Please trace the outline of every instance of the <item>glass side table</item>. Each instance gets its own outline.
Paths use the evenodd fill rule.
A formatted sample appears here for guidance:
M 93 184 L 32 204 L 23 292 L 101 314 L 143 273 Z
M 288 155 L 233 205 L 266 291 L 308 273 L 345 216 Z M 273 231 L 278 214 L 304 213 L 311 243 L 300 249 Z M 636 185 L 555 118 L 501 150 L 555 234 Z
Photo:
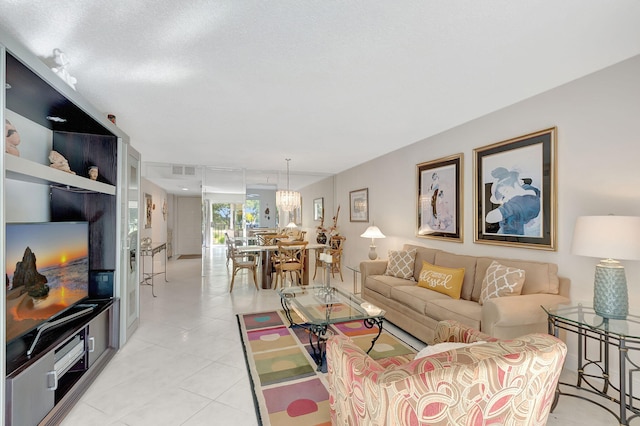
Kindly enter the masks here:
M 360 274 L 360 272 L 359 265 L 354 267 L 355 266 L 348 266 L 347 264 L 347 269 L 351 270 L 353 273 L 353 294 L 360 294 L 360 291 L 358 291 L 358 274 Z
M 618 320 L 608 319 L 598 316 L 591 307 L 580 305 L 561 305 L 554 309 L 543 307 L 548 316 L 548 331 L 557 337 L 561 329 L 567 333 L 567 341 L 574 336 L 577 344 L 577 368 L 578 376 L 576 384 L 559 382 L 552 410 L 556 407 L 560 395 L 566 395 L 586 400 L 595 404 L 608 411 L 618 420 L 620 425 L 628 425 L 630 420 L 640 417 L 640 399 L 633 395 L 633 381 L 638 379 L 640 371 L 640 363 L 631 359 L 631 354 L 640 354 L 640 346 L 640 316 L 628 315 L 627 320 Z M 564 388 L 584 390 L 589 394 L 600 396 L 619 405 L 619 414 L 597 402 L 578 394 L 569 392 Z

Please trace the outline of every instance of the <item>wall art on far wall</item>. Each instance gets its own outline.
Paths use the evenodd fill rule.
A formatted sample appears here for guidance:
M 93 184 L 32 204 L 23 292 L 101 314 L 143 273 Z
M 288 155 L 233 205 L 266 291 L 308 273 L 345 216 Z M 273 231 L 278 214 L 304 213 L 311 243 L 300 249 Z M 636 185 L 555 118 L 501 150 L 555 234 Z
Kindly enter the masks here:
M 145 229 L 151 228 L 152 222 L 152 212 L 153 206 L 152 195 L 150 194 L 144 193 L 145 199 Z
M 368 190 L 368 188 L 364 188 L 358 190 L 350 191 L 350 222 L 368 222 L 369 220 Z
M 463 196 L 462 172 L 463 164 L 463 154 L 462 153 L 423 163 L 417 165 L 417 236 L 427 238 L 443 239 L 451 241 L 462 242 L 463 238 L 462 228 Z
M 549 250 L 556 250 L 556 138 L 557 130 L 555 127 L 480 148 L 474 149 L 474 203 L 476 216 L 474 222 L 474 242 Z
M 315 221 L 320 221 L 323 215 L 323 198 L 321 197 L 322 198 L 317 198 L 313 200 L 313 216 Z

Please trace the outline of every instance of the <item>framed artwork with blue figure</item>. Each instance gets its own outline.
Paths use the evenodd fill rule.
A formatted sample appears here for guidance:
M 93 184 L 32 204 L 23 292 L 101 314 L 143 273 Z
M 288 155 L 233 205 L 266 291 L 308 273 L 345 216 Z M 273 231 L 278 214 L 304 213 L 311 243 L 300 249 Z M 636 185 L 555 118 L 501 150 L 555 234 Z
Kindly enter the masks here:
M 462 183 L 463 153 L 423 163 L 417 164 L 417 237 L 440 239 L 458 242 L 463 242 L 462 225 L 462 212 L 463 188 Z
M 555 127 L 479 148 L 474 150 L 474 203 L 476 215 L 474 223 L 474 242 L 549 250 L 556 250 L 556 191 L 556 139 L 557 131 Z

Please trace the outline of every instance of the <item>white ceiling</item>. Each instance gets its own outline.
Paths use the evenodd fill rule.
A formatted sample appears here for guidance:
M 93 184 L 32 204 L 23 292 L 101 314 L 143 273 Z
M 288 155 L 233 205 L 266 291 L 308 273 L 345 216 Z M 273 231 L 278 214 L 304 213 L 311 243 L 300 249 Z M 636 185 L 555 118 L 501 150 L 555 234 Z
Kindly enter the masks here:
M 640 53 L 640 1 L 636 0 L 357 0 L 353 1 L 321 0 L 111 0 L 107 1 L 47 0 L 1 0 L 0 27 L 46 61 L 57 47 L 70 59 L 69 73 L 78 79 L 77 89 L 101 111 L 116 114 L 118 123 L 147 162 L 211 167 L 215 170 L 240 170 L 245 184 L 276 179 L 282 188 L 285 158 L 291 158 L 291 188 L 303 186 L 296 176 L 323 176 L 334 174 Z M 178 184 L 169 177 L 155 181 L 172 193 Z

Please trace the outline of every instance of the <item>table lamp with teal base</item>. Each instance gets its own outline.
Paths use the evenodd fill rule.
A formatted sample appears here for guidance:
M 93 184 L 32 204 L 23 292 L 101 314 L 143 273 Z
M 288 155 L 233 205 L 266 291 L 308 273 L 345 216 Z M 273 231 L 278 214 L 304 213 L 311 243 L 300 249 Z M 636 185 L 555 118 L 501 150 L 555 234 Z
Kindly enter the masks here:
M 640 217 L 607 215 L 609 216 L 588 216 L 578 217 L 575 227 L 572 246 L 572 253 L 577 255 L 604 258 L 596 267 L 594 283 L 594 310 L 597 315 L 607 319 L 626 319 L 629 309 L 628 293 L 626 276 L 624 267 L 617 261 L 612 259 L 640 260 Z

